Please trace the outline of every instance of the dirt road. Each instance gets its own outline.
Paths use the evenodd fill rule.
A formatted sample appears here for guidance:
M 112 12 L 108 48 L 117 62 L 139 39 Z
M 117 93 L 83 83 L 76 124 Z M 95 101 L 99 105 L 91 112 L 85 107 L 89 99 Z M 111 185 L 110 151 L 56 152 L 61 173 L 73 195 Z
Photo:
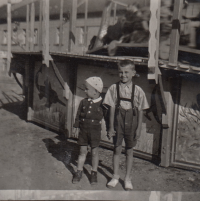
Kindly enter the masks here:
M 0 177 L 0 190 L 10 189 L 39 190 L 110 190 L 105 186 L 112 175 L 112 151 L 104 148 L 100 148 L 100 163 L 98 171 L 98 185 L 92 187 L 89 181 L 91 169 L 90 161 L 91 157 L 90 152 L 85 166 L 83 178 L 79 184 L 72 184 L 72 174 L 76 169 L 76 165 L 78 154 L 78 148 L 76 141 L 70 140 L 66 141 L 63 137 L 54 132 L 34 124 L 25 121 L 24 108 L 22 102 L 23 100 L 22 91 L 13 79 L 0 75 L 0 122 L 1 127 L 0 136 L 0 168 L 1 172 Z M 146 161 L 138 158 L 134 158 L 134 164 L 132 174 L 132 179 L 134 187 L 134 191 L 179 191 L 196 192 L 200 191 L 200 173 L 197 171 L 190 171 L 173 168 L 163 168 L 149 161 Z M 112 191 L 119 190 L 124 191 L 123 182 L 125 171 L 125 156 L 122 154 L 120 165 L 120 182 L 117 187 Z

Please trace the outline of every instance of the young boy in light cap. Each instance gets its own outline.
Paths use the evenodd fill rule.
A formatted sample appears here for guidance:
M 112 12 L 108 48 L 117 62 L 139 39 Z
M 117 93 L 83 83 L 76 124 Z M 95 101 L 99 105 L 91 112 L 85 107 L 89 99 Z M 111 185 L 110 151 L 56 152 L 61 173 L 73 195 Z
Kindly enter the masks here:
M 101 124 L 104 114 L 104 110 L 102 104 L 102 98 L 100 94 L 103 88 L 103 83 L 100 77 L 91 77 L 85 80 L 85 92 L 88 98 L 83 99 L 80 103 L 75 120 L 74 127 L 74 133 L 75 137 L 78 137 L 78 143 L 80 147 L 80 151 L 78 159 L 78 164 L 77 171 L 74 175 L 72 183 L 77 183 L 81 180 L 83 168 L 88 150 L 86 146 L 91 145 L 92 159 L 91 184 L 97 184 L 97 171 L 99 159 L 98 148 L 100 143 L 101 137 Z
M 109 121 L 108 136 L 110 138 L 114 136 L 113 140 L 114 142 L 114 150 L 113 161 L 114 173 L 111 181 L 106 186 L 114 188 L 118 184 L 119 180 L 119 166 L 120 156 L 122 149 L 122 144 L 123 138 L 125 142 L 126 154 L 126 173 L 124 181 L 126 190 L 132 190 L 133 188 L 131 181 L 131 172 L 133 160 L 133 148 L 136 144 L 137 140 L 140 136 L 142 123 L 143 110 L 149 108 L 144 91 L 138 86 L 134 84 L 132 78 L 136 75 L 135 66 L 133 61 L 127 60 L 121 60 L 118 65 L 118 70 L 120 81 L 110 86 L 106 94 L 103 104 L 110 107 Z

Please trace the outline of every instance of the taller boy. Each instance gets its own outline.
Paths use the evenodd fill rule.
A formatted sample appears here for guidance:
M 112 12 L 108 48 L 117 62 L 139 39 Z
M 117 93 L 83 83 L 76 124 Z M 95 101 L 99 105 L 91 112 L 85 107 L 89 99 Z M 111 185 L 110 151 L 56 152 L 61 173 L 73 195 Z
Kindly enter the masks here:
M 122 144 L 123 138 L 125 142 L 126 154 L 126 173 L 124 181 L 126 190 L 132 190 L 133 188 L 131 181 L 131 172 L 133 160 L 133 148 L 136 144 L 138 138 L 140 137 L 142 124 L 143 110 L 149 108 L 144 91 L 138 86 L 133 83 L 132 78 L 136 75 L 135 67 L 134 63 L 129 60 L 121 60 L 118 65 L 118 70 L 120 81 L 118 83 L 111 85 L 106 94 L 103 104 L 110 107 L 109 121 L 108 138 L 114 136 L 113 140 L 115 145 L 114 152 L 113 160 L 114 174 L 112 180 L 106 185 L 109 187 L 114 187 L 118 184 L 119 180 L 119 166 L 120 156 L 122 149 Z

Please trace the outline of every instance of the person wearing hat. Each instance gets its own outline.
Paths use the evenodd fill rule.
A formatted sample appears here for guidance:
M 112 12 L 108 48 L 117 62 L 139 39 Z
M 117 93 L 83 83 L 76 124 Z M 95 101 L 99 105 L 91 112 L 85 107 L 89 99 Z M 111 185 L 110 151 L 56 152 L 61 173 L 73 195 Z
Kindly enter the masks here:
M 74 174 L 72 182 L 77 184 L 81 180 L 83 168 L 88 150 L 87 148 L 90 144 L 92 155 L 92 164 L 91 179 L 90 181 L 92 185 L 97 183 L 97 171 L 99 159 L 98 148 L 100 143 L 101 137 L 101 124 L 104 114 L 104 109 L 102 105 L 102 100 L 101 93 L 103 89 L 103 83 L 100 77 L 90 77 L 85 80 L 85 92 L 87 97 L 80 102 L 79 106 L 75 120 L 73 133 L 75 137 L 78 137 L 78 143 L 80 147 L 80 152 L 78 158 L 77 172 Z

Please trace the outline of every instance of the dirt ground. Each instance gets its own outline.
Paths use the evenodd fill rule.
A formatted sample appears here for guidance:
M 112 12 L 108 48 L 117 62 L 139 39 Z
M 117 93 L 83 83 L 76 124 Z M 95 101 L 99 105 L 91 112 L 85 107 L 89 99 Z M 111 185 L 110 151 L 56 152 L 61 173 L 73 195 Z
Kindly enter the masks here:
M 0 134 L 0 168 L 1 172 L 0 177 L 0 190 L 4 190 L 9 189 L 13 190 L 17 189 L 32 190 L 109 190 L 106 185 L 112 175 L 112 151 L 101 147 L 100 150 L 100 162 L 98 172 L 98 185 L 94 186 L 90 186 L 91 158 L 90 152 L 84 167 L 84 173 L 83 178 L 79 184 L 72 184 L 72 176 L 76 168 L 78 153 L 79 149 L 75 140 L 66 140 L 63 136 L 35 124 L 25 121 L 22 91 L 20 87 L 16 84 L 15 80 L 4 75 L 0 75 L 0 123 L 1 127 Z M 132 173 L 132 180 L 135 191 L 169 191 L 196 192 L 200 191 L 200 172 L 196 171 L 191 171 L 169 167 L 170 168 L 164 168 L 155 163 L 138 158 L 134 158 L 134 163 Z M 121 177 L 119 185 L 112 191 L 124 191 L 123 179 L 125 174 L 125 155 L 122 154 L 120 165 L 120 175 Z

